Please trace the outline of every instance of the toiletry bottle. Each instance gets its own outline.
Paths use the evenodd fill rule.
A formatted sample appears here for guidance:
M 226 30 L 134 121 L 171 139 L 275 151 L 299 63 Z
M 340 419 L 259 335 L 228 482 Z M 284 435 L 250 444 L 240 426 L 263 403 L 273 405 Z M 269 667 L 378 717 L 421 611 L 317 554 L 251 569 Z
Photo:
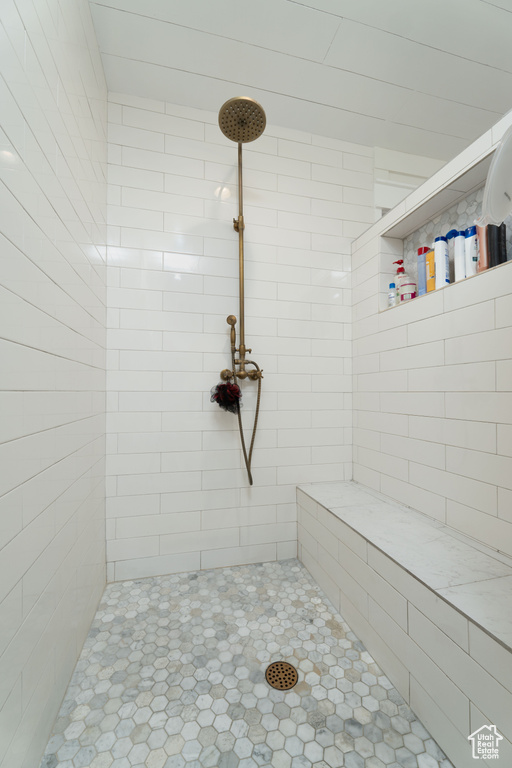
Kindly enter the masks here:
M 502 222 L 500 226 L 499 241 L 499 263 L 505 263 L 507 260 L 507 230 L 506 223 Z
M 449 273 L 449 281 L 450 283 L 454 282 L 454 261 L 455 239 L 457 235 L 457 229 L 451 229 L 446 235 L 448 246 Z
M 398 304 L 416 297 L 416 285 L 405 271 L 403 264 L 403 258 L 393 263 L 398 265 L 396 283 Z
M 489 268 L 490 264 L 490 260 L 488 242 L 488 231 L 487 225 L 482 226 L 477 224 L 476 227 L 476 233 L 478 245 L 478 251 L 477 272 L 482 272 Z
M 489 257 L 489 267 L 491 268 L 497 266 L 500 262 L 500 229 L 499 225 L 487 224 L 487 241 Z
M 427 284 L 426 261 L 426 254 L 431 250 L 427 247 L 419 247 L 417 253 L 418 279 L 418 294 L 419 296 L 423 295 L 427 293 Z
M 396 287 L 395 283 L 391 282 L 389 285 L 388 300 L 388 307 L 390 307 L 395 306 L 397 302 Z
M 465 231 L 457 231 L 456 235 L 454 238 L 454 276 L 455 282 L 462 280 L 466 277 L 465 248 Z
M 477 274 L 478 252 L 477 231 L 475 226 L 470 226 L 465 231 L 465 254 L 466 278 Z
M 449 269 L 448 246 L 447 238 L 443 236 L 439 236 L 435 238 L 434 248 L 435 256 L 435 288 L 437 289 L 449 284 Z
M 426 268 L 426 280 L 427 292 L 435 291 L 435 253 L 432 247 L 425 256 Z

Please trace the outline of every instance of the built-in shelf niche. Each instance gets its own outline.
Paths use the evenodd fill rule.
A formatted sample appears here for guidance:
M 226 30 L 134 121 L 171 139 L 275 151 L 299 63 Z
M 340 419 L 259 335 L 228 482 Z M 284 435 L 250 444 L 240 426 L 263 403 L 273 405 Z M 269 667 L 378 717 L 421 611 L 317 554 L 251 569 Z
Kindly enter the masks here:
M 484 185 L 495 149 L 488 151 L 490 152 L 464 173 L 434 194 L 429 198 L 412 210 L 404 214 L 399 220 L 383 233 L 383 236 L 388 237 L 403 239 L 418 229 L 426 222 L 436 217 Z
M 402 242 L 402 247 L 408 237 L 422 228 L 427 223 L 439 217 L 444 213 L 482 188 L 485 184 L 489 168 L 496 148 L 494 147 L 483 157 L 466 171 L 444 187 L 434 193 L 425 201 L 403 215 L 383 233 L 382 238 L 394 238 L 395 246 L 397 240 Z M 396 248 L 382 250 L 388 252 L 395 252 L 393 256 L 381 256 L 381 265 L 379 307 L 381 311 L 388 309 L 387 300 L 388 286 L 396 275 L 396 269 L 393 263 L 399 258 L 404 258 L 404 247 L 399 256 Z M 408 273 L 416 281 L 416 268 L 412 269 L 410 265 L 406 265 Z M 512 226 L 510 217 L 506 220 L 509 230 Z M 447 234 L 441 231 L 437 234 Z

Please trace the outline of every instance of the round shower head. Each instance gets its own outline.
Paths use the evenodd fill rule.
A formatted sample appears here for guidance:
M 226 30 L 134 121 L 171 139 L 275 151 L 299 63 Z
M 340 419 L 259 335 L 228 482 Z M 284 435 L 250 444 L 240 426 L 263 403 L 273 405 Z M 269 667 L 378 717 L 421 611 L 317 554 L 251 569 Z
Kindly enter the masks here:
M 237 97 L 229 100 L 222 106 L 219 112 L 219 126 L 224 135 L 231 140 L 238 143 L 244 143 L 252 141 L 256 139 L 263 133 L 266 123 L 266 118 L 265 113 L 260 104 L 253 99 L 248 97 Z

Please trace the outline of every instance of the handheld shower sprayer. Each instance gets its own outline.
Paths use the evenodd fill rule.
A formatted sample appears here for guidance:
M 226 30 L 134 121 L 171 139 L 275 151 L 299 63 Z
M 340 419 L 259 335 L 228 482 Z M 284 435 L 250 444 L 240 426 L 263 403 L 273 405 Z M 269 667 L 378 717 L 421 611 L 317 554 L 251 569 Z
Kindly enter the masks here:
M 213 389 L 211 399 L 225 409 L 237 413 L 242 449 L 250 485 L 253 484 L 251 469 L 252 454 L 260 407 L 262 370 L 255 361 L 247 359 L 246 355 L 253 351 L 245 346 L 244 283 L 244 234 L 242 160 L 242 144 L 256 139 L 263 133 L 266 123 L 266 117 L 263 108 L 254 100 L 248 97 L 241 97 L 228 100 L 219 110 L 219 126 L 225 136 L 238 144 L 238 182 L 239 216 L 233 219 L 233 226 L 239 238 L 239 344 L 237 349 L 235 325 L 238 319 L 233 315 L 227 316 L 227 323 L 230 327 L 231 357 L 231 369 L 224 369 L 220 374 L 222 382 Z M 241 391 L 236 382 L 237 378 L 241 381 L 247 379 L 257 381 L 258 385 L 256 408 L 249 453 L 246 449 L 240 410 Z

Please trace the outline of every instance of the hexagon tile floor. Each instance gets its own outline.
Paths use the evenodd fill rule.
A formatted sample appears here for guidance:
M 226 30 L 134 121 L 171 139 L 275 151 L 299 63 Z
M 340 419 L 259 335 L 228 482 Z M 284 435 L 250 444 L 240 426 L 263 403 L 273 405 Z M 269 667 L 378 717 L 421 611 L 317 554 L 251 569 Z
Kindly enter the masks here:
M 259 766 L 284 768 L 454 768 L 298 560 L 276 562 L 144 579 L 108 585 L 91 628 L 40 767 L 45 768 L 248 768 Z M 264 674 L 269 662 L 284 659 L 298 668 L 299 682 L 291 691 L 276 691 L 266 683 Z

